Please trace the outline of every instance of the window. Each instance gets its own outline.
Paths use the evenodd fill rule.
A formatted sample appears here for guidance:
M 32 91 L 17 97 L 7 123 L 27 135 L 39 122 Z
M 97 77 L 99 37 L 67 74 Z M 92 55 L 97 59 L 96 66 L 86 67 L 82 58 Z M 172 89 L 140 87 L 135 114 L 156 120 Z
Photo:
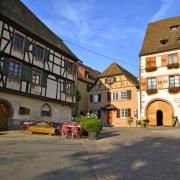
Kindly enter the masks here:
M 95 102 L 96 103 L 101 101 L 101 94 L 96 94 L 94 95 L 90 95 L 90 102 Z
M 166 45 L 168 43 L 168 39 L 164 39 L 160 40 L 161 45 Z
M 66 94 L 69 95 L 73 95 L 73 84 L 71 82 L 67 82 L 66 85 Z
M 180 26 L 178 25 L 172 25 L 174 26 L 170 26 L 170 28 L 173 32 L 174 31 Z
M 115 81 L 116 83 L 116 77 L 109 77 L 105 79 L 105 83 L 110 84 L 114 83 Z
M 35 50 L 34 54 L 35 52 L 34 56 L 35 54 L 36 59 L 42 60 L 43 58 L 44 48 L 38 45 L 36 45 Z
M 148 79 L 148 89 L 156 89 L 156 79 L 154 78 L 150 79 Z
M 41 108 L 41 115 L 43 116 L 47 116 L 47 117 L 51 116 L 51 109 L 49 105 L 48 104 L 44 104 Z
M 92 85 L 88 84 L 86 86 L 86 91 L 88 92 L 91 86 Z
M 124 108 L 126 109 L 121 109 L 120 111 L 121 113 L 120 112 L 121 118 L 131 117 L 131 109 L 129 108 Z
M 32 71 L 32 84 L 39 85 L 40 85 L 41 79 L 41 71 L 34 69 Z
M 73 71 L 73 63 L 69 62 L 68 63 L 67 71 L 70 75 Z
M 172 55 L 168 55 L 168 63 L 171 64 L 178 62 L 177 61 L 177 54 L 170 54 Z
M 17 33 L 15 33 L 14 36 L 13 47 L 18 50 L 22 50 L 24 45 L 24 37 L 21 35 Z
M 19 115 L 29 115 L 30 113 L 30 109 L 25 107 L 19 107 Z
M 14 78 L 19 78 L 20 68 L 20 63 L 14 62 L 16 61 L 12 61 L 10 62 L 9 71 L 9 76 L 16 77 Z
M 169 86 L 170 88 L 175 87 L 180 87 L 180 80 L 179 76 L 170 76 L 169 79 Z
M 112 100 L 118 100 L 118 92 L 113 92 L 112 95 Z
M 98 118 L 102 117 L 101 116 L 101 111 L 99 110 L 90 110 L 90 113 L 94 115 Z
M 87 79 L 89 79 L 89 72 L 85 71 L 84 77 Z
M 127 91 L 122 91 L 121 94 L 121 99 L 127 99 L 128 98 L 127 93 Z

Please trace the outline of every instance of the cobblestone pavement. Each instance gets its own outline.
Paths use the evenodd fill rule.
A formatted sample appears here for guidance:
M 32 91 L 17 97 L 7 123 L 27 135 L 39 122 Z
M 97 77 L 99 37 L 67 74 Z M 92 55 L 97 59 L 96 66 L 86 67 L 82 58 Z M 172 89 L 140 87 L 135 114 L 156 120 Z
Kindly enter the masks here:
M 152 128 L 104 128 L 104 130 L 101 134 L 101 139 L 96 141 L 84 140 L 84 144 L 86 147 L 91 157 L 91 163 L 96 173 L 99 180 L 117 179 L 120 180 L 159 180 L 180 180 L 180 128 L 174 128 L 156 127 Z
M 89 163 L 90 162 L 87 155 L 88 154 L 86 149 L 83 145 L 82 140 L 76 140 L 66 139 L 64 140 L 59 137 L 55 136 L 52 137 L 47 135 L 29 135 L 26 133 L 21 133 L 17 131 L 12 131 L 10 132 L 1 132 L 0 135 L 0 180 L 62 180 L 60 179 L 69 180 L 82 180 L 86 179 L 89 180 L 93 180 L 97 179 L 97 178 Z

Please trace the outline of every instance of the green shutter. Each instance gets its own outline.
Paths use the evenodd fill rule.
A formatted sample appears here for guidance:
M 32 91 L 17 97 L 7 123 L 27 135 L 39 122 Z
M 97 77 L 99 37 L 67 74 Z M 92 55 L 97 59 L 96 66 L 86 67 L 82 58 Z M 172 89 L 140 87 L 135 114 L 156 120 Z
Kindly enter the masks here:
M 42 72 L 41 85 L 43 86 L 47 86 L 47 82 L 48 74 L 47 72 Z
M 30 50 L 29 49 L 30 40 L 27 38 L 25 39 L 25 43 L 24 50 L 26 51 Z
M 11 58 L 5 57 L 4 58 L 3 67 L 3 71 L 2 71 L 4 75 L 8 75 L 9 73 L 10 59 Z
M 28 82 L 32 82 L 32 67 L 28 67 L 27 80 Z
M 47 49 L 45 51 L 44 61 L 48 61 L 49 59 L 49 55 L 50 51 Z
M 21 80 L 26 81 L 27 81 L 27 80 L 28 66 L 24 64 L 22 64 L 21 69 Z
M 36 43 L 34 41 L 33 45 L 32 52 L 35 57 L 36 55 Z

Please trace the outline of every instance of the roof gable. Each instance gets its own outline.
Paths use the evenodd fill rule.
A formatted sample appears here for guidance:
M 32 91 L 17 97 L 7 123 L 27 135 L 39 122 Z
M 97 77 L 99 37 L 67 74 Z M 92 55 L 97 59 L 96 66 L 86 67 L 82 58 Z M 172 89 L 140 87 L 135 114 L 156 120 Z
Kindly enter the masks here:
M 180 40 L 177 39 L 180 38 L 180 16 L 178 16 L 176 17 L 170 18 L 148 24 L 148 25 L 144 39 L 140 53 L 140 56 L 154 53 L 173 49 L 180 48 Z M 163 45 L 159 42 L 161 41 L 161 43 L 164 39 L 166 42 L 167 43 Z M 171 28 L 174 26 L 179 26 L 175 29 Z
M 63 51 L 69 55 L 77 60 L 79 59 L 73 54 L 73 53 L 56 34 L 49 29 L 40 19 L 36 16 L 19 0 L 7 0 L 3 1 L 4 0 L 0 1 L 0 14 L 5 17 L 19 25 L 26 29 L 37 36 L 43 39 L 54 46 Z
M 139 82 L 135 76 L 125 69 L 118 64 L 114 62 L 112 64 L 105 69 L 102 73 L 103 74 L 100 74 L 99 78 L 111 76 L 120 75 L 122 74 L 126 76 L 126 78 L 130 81 L 137 87 L 139 87 Z

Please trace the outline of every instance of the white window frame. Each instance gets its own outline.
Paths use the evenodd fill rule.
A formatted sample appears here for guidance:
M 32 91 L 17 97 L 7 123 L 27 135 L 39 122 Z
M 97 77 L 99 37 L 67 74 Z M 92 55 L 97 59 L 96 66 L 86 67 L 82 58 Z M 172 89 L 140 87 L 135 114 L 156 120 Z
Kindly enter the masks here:
M 177 54 L 170 54 L 172 55 L 168 55 L 168 64 L 172 64 L 177 63 Z
M 178 75 L 174 75 L 176 76 L 170 76 L 169 79 L 169 86 L 170 88 L 175 87 L 180 87 L 180 76 Z
M 128 96 L 127 91 L 124 91 L 120 92 L 120 98 L 123 100 L 127 100 L 128 98 Z
M 157 83 L 156 78 L 150 78 L 147 80 L 148 84 L 147 85 L 148 89 L 156 89 L 157 87 Z
M 118 100 L 119 99 L 118 94 L 118 92 L 112 92 L 112 100 Z
M 94 94 L 92 97 L 92 102 L 99 102 L 99 98 L 98 94 Z

